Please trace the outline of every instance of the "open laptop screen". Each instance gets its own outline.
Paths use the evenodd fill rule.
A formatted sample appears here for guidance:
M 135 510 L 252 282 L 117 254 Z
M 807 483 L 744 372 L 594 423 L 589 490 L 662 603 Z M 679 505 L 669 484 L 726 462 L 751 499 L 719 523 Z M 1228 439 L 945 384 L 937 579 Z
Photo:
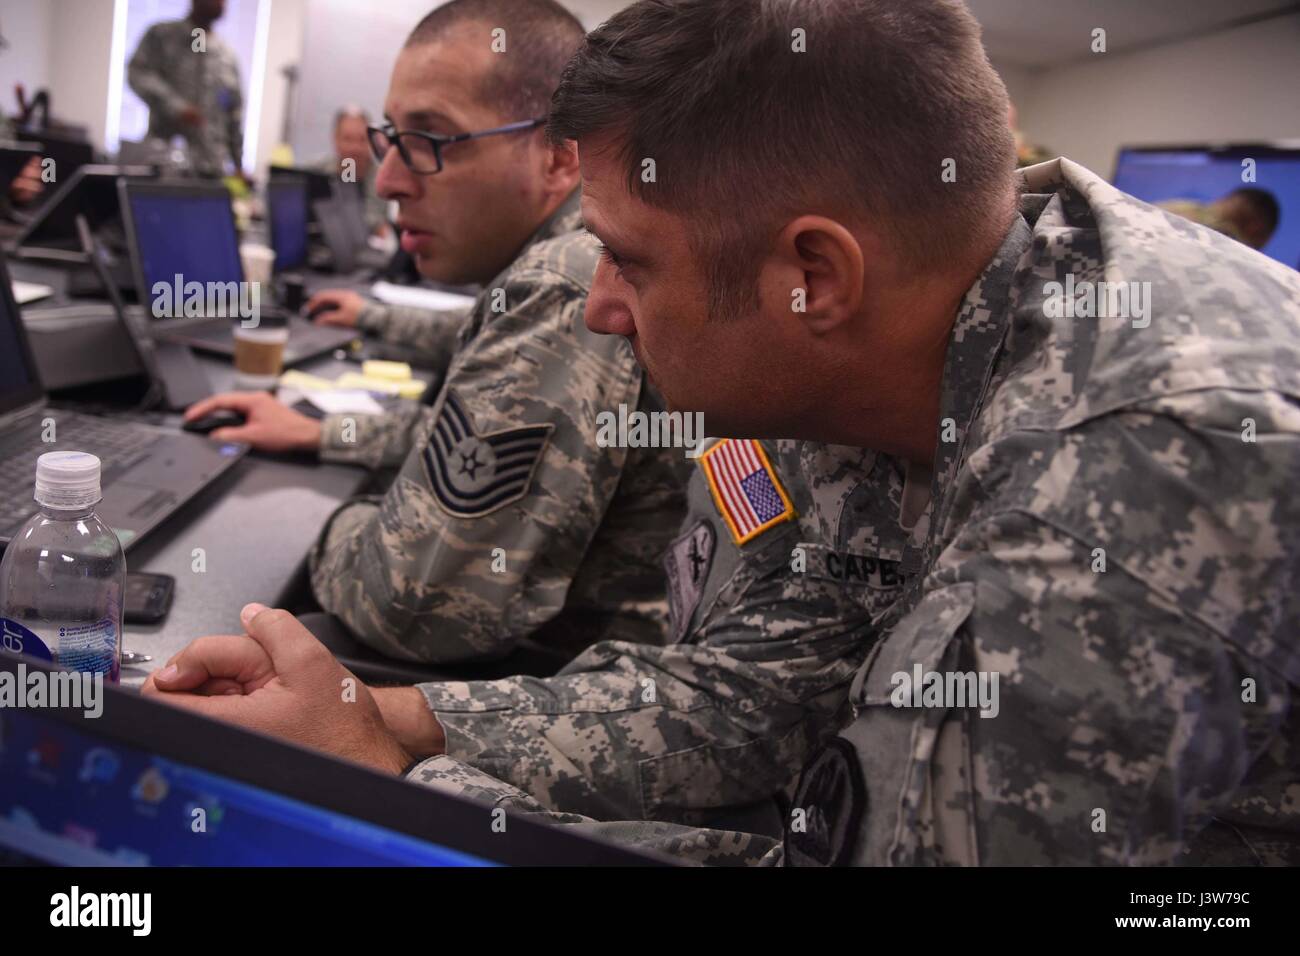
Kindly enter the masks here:
M 1186 200 L 1209 204 L 1238 189 L 1246 188 L 1263 190 L 1272 197 L 1279 210 L 1277 227 L 1261 252 L 1290 267 L 1300 269 L 1300 148 L 1243 145 L 1219 147 L 1145 147 L 1120 149 L 1113 184 L 1119 189 L 1147 202 L 1158 204 L 1174 200 Z M 1246 169 L 1253 175 L 1249 181 L 1242 181 Z
M 486 861 L 408 835 L 91 734 L 28 710 L 6 709 L 0 715 L 0 857 L 7 851 L 19 860 L 78 866 L 186 865 L 213 866 L 302 865 L 311 866 L 482 866 Z
M 514 814 L 506 827 L 490 805 L 403 781 L 109 685 L 58 691 L 66 677 L 45 663 L 0 652 L 0 683 L 18 704 L 0 710 L 0 862 L 40 860 L 56 863 L 185 863 L 199 865 L 410 865 L 557 864 L 572 865 L 659 864 L 671 862 Z M 39 703 L 23 701 L 32 686 L 45 687 Z
M 0 416 L 44 398 L 43 392 L 21 322 L 21 315 L 14 299 L 9 277 L 2 254 L 0 254 Z
M 126 192 L 142 284 L 140 295 L 147 308 L 153 302 L 155 285 L 161 283 L 174 290 L 179 274 L 181 283 L 242 282 L 242 271 L 229 194 L 222 188 L 211 189 L 151 187 L 128 187 Z
M 303 264 L 307 257 L 308 195 L 308 185 L 305 180 L 286 177 L 272 179 L 267 186 L 268 216 L 272 246 L 275 252 L 274 270 L 294 269 Z

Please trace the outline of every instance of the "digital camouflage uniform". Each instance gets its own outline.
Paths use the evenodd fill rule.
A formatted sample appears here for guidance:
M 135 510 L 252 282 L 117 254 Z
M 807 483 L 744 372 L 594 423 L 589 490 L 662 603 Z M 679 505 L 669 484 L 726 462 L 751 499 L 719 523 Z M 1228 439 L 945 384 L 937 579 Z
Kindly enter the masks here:
M 847 684 L 870 644 L 873 623 L 902 593 L 898 565 L 906 538 L 896 524 L 903 472 L 895 460 L 858 449 L 765 442 L 774 480 L 785 488 L 795 513 L 739 545 L 729 530 L 701 466 L 695 464 L 689 485 L 687 518 L 664 559 L 673 618 L 668 646 L 642 646 L 614 640 L 594 646 L 554 677 L 423 684 L 421 689 L 446 732 L 446 753 L 520 787 L 552 807 L 606 819 L 707 820 L 728 808 L 758 804 L 783 790 L 817 742 L 842 722 Z M 807 483 L 800 474 L 800 454 L 817 479 Z
M 514 262 L 487 286 L 458 330 L 441 391 L 432 407 L 407 402 L 398 413 L 380 416 L 329 416 L 323 421 L 322 458 L 377 466 L 402 463 L 386 496 L 348 502 L 334 513 L 309 557 L 313 590 L 322 607 L 340 617 L 359 638 L 382 653 L 405 659 L 446 662 L 502 657 L 528 635 L 572 657 L 611 628 L 630 639 L 662 642 L 667 609 L 658 561 L 682 514 L 686 463 L 682 449 L 599 447 L 595 440 L 599 411 L 660 408 L 624 339 L 592 335 L 583 323 L 583 307 L 597 260 L 596 243 L 579 231 L 576 192 L 538 231 Z
M 128 65 L 128 84 L 150 109 L 148 136 L 168 141 L 178 134 L 187 141 L 191 167 L 203 175 L 220 176 L 228 160 L 238 169 L 242 155 L 244 110 L 238 61 L 232 49 L 211 29 L 205 31 L 203 52 L 194 50 L 196 24 L 186 20 L 159 22 L 148 28 Z M 195 105 L 206 121 L 199 128 L 181 123 L 180 113 L 188 105 Z
M 439 380 L 444 376 L 473 312 L 473 308 L 438 310 L 368 301 L 358 315 L 357 327 L 385 342 L 410 348 L 419 354 L 421 367 L 430 372 Z
M 574 814 L 550 813 L 555 822 L 705 863 L 995 864 L 1300 862 L 1300 711 L 1292 705 L 1300 674 L 1300 503 L 1300 276 L 1240 244 L 1131 198 L 1067 159 L 1025 169 L 1021 215 L 961 305 L 951 334 L 942 385 L 939 438 L 933 469 L 909 467 L 898 520 L 912 530 L 901 560 L 906 587 L 850 687 L 854 719 L 808 763 L 793 796 L 785 840 L 663 823 L 603 823 Z M 997 716 L 985 718 L 972 706 L 895 707 L 896 678 L 925 671 L 998 673 L 1001 681 Z M 548 811 L 534 796 L 447 756 L 417 765 L 409 777 L 546 819 Z M 1149 317 L 1062 317 L 1059 287 L 1068 274 L 1078 282 L 1150 282 Z M 719 672 L 740 671 L 743 662 L 734 652 L 714 659 Z M 694 676 L 696 686 L 726 681 L 721 673 Z

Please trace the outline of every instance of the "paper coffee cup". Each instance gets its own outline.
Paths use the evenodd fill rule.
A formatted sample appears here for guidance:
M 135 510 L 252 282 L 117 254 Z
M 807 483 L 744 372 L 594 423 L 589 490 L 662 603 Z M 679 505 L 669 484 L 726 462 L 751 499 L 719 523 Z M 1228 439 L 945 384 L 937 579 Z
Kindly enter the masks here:
M 240 246 L 240 253 L 244 274 L 246 281 L 259 283 L 263 289 L 269 288 L 272 279 L 275 256 L 274 250 L 265 245 L 256 243 L 245 243 Z
M 234 342 L 235 388 L 242 390 L 267 390 L 273 388 L 282 370 L 284 348 L 289 336 L 289 328 L 260 326 L 246 329 L 237 323 L 234 327 Z

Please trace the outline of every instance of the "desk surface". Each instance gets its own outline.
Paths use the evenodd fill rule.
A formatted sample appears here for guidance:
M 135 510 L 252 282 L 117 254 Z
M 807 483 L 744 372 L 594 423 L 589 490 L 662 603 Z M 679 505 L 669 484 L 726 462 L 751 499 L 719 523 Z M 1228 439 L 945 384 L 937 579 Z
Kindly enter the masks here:
M 175 598 L 168 617 L 158 625 L 127 624 L 123 649 L 154 656 L 149 664 L 123 669 L 122 684 L 139 685 L 150 670 L 157 668 L 194 638 L 205 634 L 240 633 L 239 610 L 251 600 L 273 606 L 280 603 L 304 566 L 307 553 L 332 510 L 363 487 L 369 474 L 360 467 L 320 463 L 308 457 L 269 456 L 252 453 L 172 516 L 127 554 L 129 570 L 169 574 L 176 579 Z M 228 390 L 233 383 L 233 367 L 228 360 L 196 354 L 215 391 Z M 355 363 L 326 356 L 296 366 L 306 372 L 331 378 L 358 367 Z M 22 262 L 10 262 L 13 278 L 61 286 L 56 271 Z M 357 287 L 346 279 L 316 276 L 310 286 L 316 289 L 332 285 Z M 64 298 L 59 295 L 32 308 L 59 303 Z M 415 376 L 428 383 L 430 376 L 416 369 Z M 194 549 L 202 549 L 202 564 L 197 563 Z M 166 420 L 180 423 L 179 414 Z
M 243 605 L 254 600 L 272 607 L 281 602 L 330 512 L 364 485 L 368 472 L 358 467 L 320 463 L 306 457 L 267 456 L 253 452 L 169 519 L 128 554 L 129 570 L 169 574 L 177 580 L 173 605 L 167 618 L 159 625 L 127 624 L 123 649 L 153 655 L 152 663 L 123 670 L 123 684 L 137 683 L 196 636 L 241 632 L 238 614 Z M 217 391 L 227 386 L 234 373 L 229 363 L 213 358 L 199 357 Z M 355 364 L 325 358 L 298 367 L 329 378 L 356 368 Z M 196 564 L 195 549 L 202 549 L 202 564 Z

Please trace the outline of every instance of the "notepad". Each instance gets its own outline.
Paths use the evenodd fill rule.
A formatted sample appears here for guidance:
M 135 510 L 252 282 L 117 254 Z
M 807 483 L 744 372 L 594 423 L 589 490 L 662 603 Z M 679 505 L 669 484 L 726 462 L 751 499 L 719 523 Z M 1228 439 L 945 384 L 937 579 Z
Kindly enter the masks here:
M 16 280 L 10 280 L 15 301 L 20 306 L 52 296 L 55 291 L 52 287 L 36 283 L 32 283 Z

